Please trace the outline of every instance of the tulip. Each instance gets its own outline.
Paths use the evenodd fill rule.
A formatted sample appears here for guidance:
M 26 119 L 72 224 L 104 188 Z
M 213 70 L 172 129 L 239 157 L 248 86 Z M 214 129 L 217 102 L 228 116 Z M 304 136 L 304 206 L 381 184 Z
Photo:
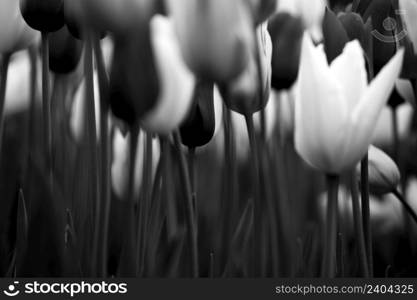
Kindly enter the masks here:
M 322 35 L 321 27 L 325 12 L 326 4 L 326 0 L 279 0 L 277 10 L 279 12 L 286 12 L 298 17 L 300 17 L 303 21 L 305 26 L 313 36 L 316 40 L 320 40 Z
M 152 19 L 150 24 L 152 45 L 156 64 L 158 77 L 160 82 L 160 90 L 155 104 L 143 117 L 140 122 L 143 129 L 154 133 L 167 134 L 179 127 L 179 126 L 186 117 L 192 102 L 192 98 L 195 82 L 195 78 L 182 59 L 180 48 L 171 20 L 160 15 L 156 15 Z
M 400 182 L 401 176 L 398 167 L 392 159 L 385 153 L 381 150 L 371 145 L 369 148 L 368 156 L 368 160 L 369 180 L 370 191 L 377 195 L 382 195 L 393 192 L 396 189 Z M 357 177 L 360 178 L 360 166 L 358 165 L 356 169 L 357 173 Z
M 114 115 L 132 127 L 148 111 L 154 106 L 159 92 L 159 86 L 157 70 L 154 59 L 154 54 L 152 48 L 149 27 L 138 27 L 138 32 L 134 35 L 130 35 L 115 39 L 115 45 L 113 55 L 113 61 L 110 74 L 110 106 Z
M 324 47 L 328 62 L 330 63 L 337 57 L 341 54 L 345 46 L 349 40 L 347 33 L 342 24 L 337 18 L 335 14 L 327 8 L 323 22 L 323 35 Z
M 19 8 L 19 3 L 15 0 L 4 0 L 0 2 L 0 54 L 12 53 L 22 49 L 27 48 L 37 40 L 38 36 L 37 32 L 28 27 L 22 18 Z
M 314 47 L 310 38 L 306 35 L 303 41 L 301 62 L 297 94 L 295 106 L 295 142 L 296 148 L 301 157 L 312 166 L 329 174 L 338 174 L 356 165 L 367 152 L 378 118 L 389 97 L 401 69 L 404 51 L 400 50 L 381 71 L 379 75 L 368 85 L 362 49 L 357 41 L 349 42 L 341 55 L 336 58 L 329 67 L 322 49 Z
M 153 14 L 162 10 L 162 0 L 82 0 L 82 4 L 87 21 L 95 28 L 100 31 L 110 31 L 118 35 L 131 30 L 134 28 L 149 21 Z
M 181 140 L 183 144 L 190 148 L 194 148 L 203 146 L 210 142 L 215 132 L 215 127 L 214 88 L 213 84 L 202 81 L 198 81 L 194 89 L 193 102 L 189 115 L 180 128 Z
M 401 29 L 397 28 L 399 24 L 396 19 L 396 15 L 392 4 L 392 0 L 381 0 L 377 1 L 364 1 L 364 4 L 357 9 L 365 21 L 371 20 L 373 28 L 372 33 L 373 38 L 372 42 L 373 46 L 373 68 L 374 74 L 377 74 L 394 55 L 397 49 L 397 39 L 399 36 Z M 387 23 L 391 21 L 391 25 Z
M 250 115 L 263 109 L 268 102 L 271 86 L 271 80 L 272 42 L 266 27 L 266 23 L 257 29 L 257 46 L 259 50 L 253 50 L 252 54 L 247 67 L 241 75 L 227 85 L 224 92 L 224 98 L 227 106 L 232 110 L 246 116 Z M 260 68 L 261 74 L 258 73 Z M 256 58 L 258 54 L 260 57 Z M 258 69 L 258 62 L 260 66 Z
M 372 37 L 371 33 L 372 29 L 372 24 L 370 18 L 365 24 L 360 15 L 352 12 L 347 13 L 341 13 L 338 18 L 346 31 L 348 37 L 350 41 L 357 39 L 360 43 L 366 55 L 367 59 L 371 59 L 372 55 Z
M 273 88 L 277 90 L 289 89 L 294 83 L 298 75 L 300 55 L 301 53 L 301 43 L 304 30 L 304 27 L 300 18 L 294 17 L 286 13 L 278 13 L 271 18 L 268 23 L 268 30 L 273 44 L 272 61 L 272 76 L 271 83 Z
M 210 81 L 224 83 L 236 78 L 246 67 L 253 48 L 254 39 L 253 34 L 253 22 L 247 4 L 240 0 L 212 0 L 208 1 L 204 0 L 167 0 L 167 11 L 173 17 L 176 30 L 179 38 L 181 50 L 184 57 L 185 61 L 192 71 L 200 78 Z
M 82 43 L 71 36 L 66 26 L 55 32 L 50 34 L 49 43 L 49 66 L 51 71 L 60 74 L 67 74 L 73 72 L 77 67 L 79 63 L 81 57 L 82 47 Z
M 23 17 L 29 26 L 39 31 L 44 32 L 53 32 L 59 30 L 64 24 L 64 0 L 20 0 L 20 9 Z
M 411 0 L 399 0 L 399 3 L 400 9 L 406 12 L 402 16 L 404 20 L 410 38 L 413 44 L 415 53 L 417 53 L 417 1 Z

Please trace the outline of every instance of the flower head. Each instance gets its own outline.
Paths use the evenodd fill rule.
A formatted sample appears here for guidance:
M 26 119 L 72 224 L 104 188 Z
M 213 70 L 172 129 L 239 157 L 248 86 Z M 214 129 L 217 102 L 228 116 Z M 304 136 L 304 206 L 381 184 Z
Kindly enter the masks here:
M 38 36 L 38 33 L 29 27 L 24 21 L 20 13 L 18 1 L 14 0 L 2 0 L 0 3 L 0 54 L 10 53 L 26 48 L 37 40 Z
M 368 86 L 363 51 L 358 41 L 349 42 L 344 49 L 342 54 L 335 58 L 330 65 L 326 62 L 326 57 L 321 47 L 315 47 L 309 37 L 305 34 L 303 42 L 299 77 L 295 107 L 295 143 L 297 151 L 309 164 L 318 169 L 331 174 L 338 174 L 354 166 L 367 152 L 379 116 L 389 97 L 401 70 L 404 52 L 400 50 Z

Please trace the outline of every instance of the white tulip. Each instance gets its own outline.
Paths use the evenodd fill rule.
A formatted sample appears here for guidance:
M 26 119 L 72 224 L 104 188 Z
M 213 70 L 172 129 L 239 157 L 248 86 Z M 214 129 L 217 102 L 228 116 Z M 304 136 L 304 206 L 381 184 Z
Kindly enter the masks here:
M 181 54 L 178 41 L 171 20 L 159 15 L 155 15 L 152 19 L 150 24 L 151 28 L 151 39 L 155 55 L 156 65 L 160 82 L 160 91 L 155 107 L 142 118 L 141 124 L 144 129 L 151 132 L 162 134 L 168 134 L 177 128 L 186 117 L 192 102 L 192 98 L 195 85 L 195 78 L 184 62 Z
M 381 71 L 373 81 L 368 85 L 363 52 L 359 42 L 355 40 L 347 44 L 342 54 L 333 61 L 329 67 L 324 53 L 320 47 L 315 48 L 309 36 L 305 35 L 303 39 L 301 62 L 295 105 L 295 146 L 302 158 L 312 166 L 324 172 L 335 175 L 354 167 L 367 152 L 380 114 L 386 104 L 401 70 L 405 50 L 401 49 Z

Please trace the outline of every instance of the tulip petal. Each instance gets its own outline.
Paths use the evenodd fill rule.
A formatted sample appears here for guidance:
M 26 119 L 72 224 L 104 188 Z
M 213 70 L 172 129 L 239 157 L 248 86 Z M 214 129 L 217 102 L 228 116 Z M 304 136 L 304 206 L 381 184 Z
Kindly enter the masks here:
M 191 105 L 193 91 L 195 84 L 195 80 L 194 76 L 185 64 L 182 58 L 179 45 L 172 24 L 169 19 L 160 15 L 156 15 L 151 21 L 152 42 L 155 54 L 156 63 L 161 84 L 161 90 L 158 99 L 157 105 L 145 116 L 141 122 L 143 128 L 149 131 L 165 134 L 170 132 L 179 126 L 181 122 L 185 119 Z
M 414 50 L 417 54 L 417 2 L 412 0 L 401 0 L 399 1 L 400 9 L 406 12 L 402 16 L 406 24 L 407 30 L 412 41 L 413 42 Z
M 346 95 L 345 100 L 347 100 L 347 107 L 351 112 L 361 98 L 361 97 L 367 86 L 367 76 L 365 66 L 365 62 L 362 49 L 358 41 L 355 40 L 348 43 L 345 47 L 342 54 L 337 57 L 331 64 L 330 68 L 332 73 L 342 85 L 343 89 L 343 94 Z
M 402 79 L 401 78 L 396 81 L 396 88 L 398 92 L 402 97 L 402 98 L 410 104 L 414 106 L 416 105 L 415 94 L 414 95 L 413 85 L 412 85 L 410 80 Z
M 350 132 L 347 138 L 351 149 L 345 151 L 350 153 L 349 160 L 353 163 L 360 160 L 362 156 L 366 154 L 369 144 L 370 144 L 375 127 L 382 110 L 386 104 L 393 89 L 396 81 L 400 73 L 402 66 L 404 54 L 404 50 L 402 48 L 388 63 L 380 72 L 376 78 L 372 81 L 370 85 L 364 93 L 360 101 L 353 111 L 350 122 L 351 122 L 351 126 L 349 126 Z
M 295 104 L 295 145 L 298 152 L 302 157 L 306 161 L 314 167 L 327 172 L 333 173 L 338 171 L 341 161 L 339 154 L 344 146 L 344 135 L 348 114 L 345 100 L 343 99 L 342 88 L 330 71 L 326 59 L 325 54 L 313 45 L 311 39 L 308 35 L 304 35 L 299 78 L 297 85 L 297 94 Z

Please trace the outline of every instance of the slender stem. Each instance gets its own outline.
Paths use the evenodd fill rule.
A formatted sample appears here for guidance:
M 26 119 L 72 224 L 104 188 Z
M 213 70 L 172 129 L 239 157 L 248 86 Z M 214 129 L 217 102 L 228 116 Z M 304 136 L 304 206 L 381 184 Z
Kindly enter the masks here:
M 365 244 L 365 239 L 363 229 L 363 225 L 360 207 L 359 193 L 358 188 L 358 184 L 356 174 L 356 172 L 352 172 L 351 177 L 351 188 L 352 204 L 353 212 L 354 226 L 357 244 L 361 270 L 362 274 L 365 278 L 369 278 L 369 272 L 368 268 L 367 255 Z
M 152 180 L 153 158 L 153 143 L 152 134 L 148 133 L 147 132 L 146 137 L 145 145 L 143 179 L 141 188 L 143 192 L 142 197 L 142 204 L 140 214 L 141 218 L 139 219 L 138 236 L 137 240 L 139 244 L 138 245 L 139 264 L 137 267 L 137 274 L 142 276 L 145 269 L 144 266 L 145 262 L 146 246 L 148 227 L 148 221 L 149 209 L 152 193 Z
M 328 194 L 327 211 L 326 234 L 325 248 L 323 254 L 323 260 L 322 277 L 327 278 L 333 278 L 335 275 L 335 259 L 336 249 L 337 227 L 337 218 L 338 198 L 339 176 L 333 175 L 326 175 L 327 182 Z
M 109 111 L 108 98 L 108 93 L 109 85 L 108 78 L 105 67 L 103 55 L 98 36 L 95 33 L 93 49 L 96 58 L 100 95 L 100 126 L 101 170 L 101 197 L 104 203 L 101 216 L 100 237 L 101 242 L 100 269 L 100 274 L 103 278 L 107 273 L 107 256 L 109 221 L 111 201 L 110 200 L 111 177 L 110 173 L 111 155 L 110 151 L 109 126 L 108 115 Z
M 2 148 L 3 137 L 4 125 L 4 110 L 6 93 L 7 83 L 8 71 L 10 62 L 11 54 L 9 53 L 5 53 L 7 54 L 4 54 L 1 61 L 0 72 L 0 156 L 1 158 Z
M 370 219 L 370 209 L 369 190 L 369 186 L 368 153 L 364 158 L 361 163 L 361 192 L 362 214 L 362 219 L 364 231 L 366 251 L 367 251 L 367 256 L 369 276 L 373 278 L 373 274 L 372 237 Z
M 87 113 L 87 130 L 90 162 L 92 185 L 91 187 L 92 191 L 92 200 L 94 204 L 95 213 L 94 216 L 94 223 L 92 257 L 92 272 L 97 272 L 97 260 L 99 237 L 100 218 L 99 218 L 101 209 L 100 192 L 99 188 L 100 186 L 100 176 L 98 167 L 98 163 L 100 160 L 98 156 L 96 124 L 95 110 L 94 87 L 93 60 L 92 35 L 89 31 L 86 35 L 85 58 L 84 57 L 85 77 L 86 83 L 85 90 Z
M 165 211 L 167 222 L 168 239 L 170 240 L 173 237 L 178 233 L 177 212 L 176 208 L 177 206 L 175 202 L 176 198 L 172 197 L 173 191 L 172 173 L 171 152 L 171 145 L 168 138 L 160 136 L 160 139 L 163 164 L 162 168 L 163 176 L 162 194 L 161 196 L 165 205 Z
M 52 155 L 52 144 L 51 111 L 50 87 L 49 74 L 49 57 L 48 32 L 42 32 L 42 95 L 43 117 L 43 126 L 45 150 L 45 156 L 47 169 L 49 173 L 49 185 L 53 191 L 53 178 Z
M 189 172 L 191 180 L 191 184 L 193 203 L 195 217 L 197 217 L 197 194 L 196 190 L 197 186 L 196 170 L 195 157 L 195 148 L 189 148 L 188 159 Z M 197 218 L 195 221 L 197 222 Z
M 191 182 L 187 166 L 186 160 L 181 149 L 180 135 L 177 131 L 174 135 L 174 141 L 180 165 L 181 177 L 183 182 L 184 194 L 186 198 L 186 218 L 188 229 L 188 235 L 189 243 L 191 248 L 192 270 L 193 277 L 196 278 L 199 276 L 199 267 L 197 237 L 197 230 L 195 221 L 193 205 L 192 201 L 192 197 Z
M 237 194 L 236 189 L 237 178 L 236 169 L 236 150 L 234 134 L 234 127 L 232 121 L 232 117 L 230 109 L 228 109 L 226 105 L 223 105 L 224 139 L 225 151 L 225 168 L 222 176 L 223 188 L 222 207 L 220 217 L 221 222 L 220 223 L 223 229 L 222 232 L 222 244 L 223 250 L 218 257 L 218 264 L 223 266 L 223 262 L 231 255 L 231 248 L 230 248 L 234 225 L 235 225 L 235 211 L 237 211 L 237 202 L 236 198 Z
M 414 210 L 405 199 L 403 195 L 397 190 L 395 190 L 392 192 L 401 203 L 404 207 L 405 209 L 415 222 L 417 223 L 417 214 Z
M 251 115 L 247 115 L 245 116 L 250 145 L 252 157 L 253 178 L 253 182 L 254 214 L 253 239 L 253 252 L 254 256 L 253 258 L 255 262 L 254 268 L 254 272 L 255 276 L 258 274 L 260 258 L 261 258 L 260 250 L 261 248 L 261 224 L 262 218 L 260 198 L 260 185 L 259 180 L 260 176 L 259 157 L 257 140 L 255 131 L 254 127 L 253 116 Z
M 398 126 L 398 120 L 397 109 L 395 108 L 391 108 L 392 118 L 392 124 L 393 144 L 393 156 L 394 160 L 397 164 L 399 163 L 400 147 L 399 133 Z
M 135 238 L 134 229 L 136 224 L 135 219 L 135 170 L 138 145 L 140 131 L 138 126 L 136 125 L 131 128 L 130 132 L 129 153 L 128 185 L 128 207 L 124 227 L 125 225 L 123 252 L 121 260 L 121 268 L 123 272 L 122 276 L 136 276 L 136 271 L 135 267 L 137 264 L 137 248 L 134 242 Z
M 215 276 L 215 257 L 213 252 L 210 253 L 210 257 L 209 274 L 209 278 L 214 278 Z

